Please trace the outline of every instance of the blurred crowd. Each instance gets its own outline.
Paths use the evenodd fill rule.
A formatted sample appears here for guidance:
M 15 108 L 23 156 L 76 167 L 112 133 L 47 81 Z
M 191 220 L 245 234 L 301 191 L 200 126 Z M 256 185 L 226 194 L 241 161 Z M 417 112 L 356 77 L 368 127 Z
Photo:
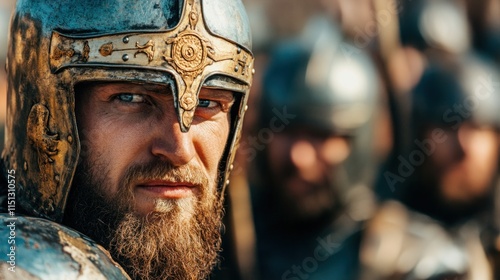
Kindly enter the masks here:
M 256 71 L 246 123 L 229 191 L 230 203 L 227 217 L 226 244 L 219 278 L 236 279 L 500 279 L 500 200 L 499 187 L 500 132 L 500 1 L 401 0 L 268 1 L 244 0 L 252 23 Z M 231 275 L 234 266 L 237 272 Z
M 252 27 L 256 70 L 242 137 L 229 188 L 221 264 L 212 279 L 442 279 L 500 280 L 500 182 L 499 178 L 500 136 L 500 0 L 244 0 Z M 6 33 L 12 0 L 0 2 L 0 123 L 5 122 L 5 57 Z M 0 128 L 0 151 L 3 144 L 3 133 Z

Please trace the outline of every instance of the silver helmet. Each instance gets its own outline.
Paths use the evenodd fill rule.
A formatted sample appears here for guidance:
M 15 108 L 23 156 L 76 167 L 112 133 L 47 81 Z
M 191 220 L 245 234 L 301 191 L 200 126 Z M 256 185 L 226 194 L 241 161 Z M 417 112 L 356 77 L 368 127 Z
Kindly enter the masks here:
M 379 91 L 377 71 L 372 61 L 365 52 L 344 40 L 334 24 L 323 18 L 316 18 L 310 22 L 299 39 L 292 42 L 286 42 L 276 48 L 272 55 L 264 77 L 262 104 L 261 110 L 264 123 L 268 123 L 265 114 L 271 113 L 273 108 L 287 106 L 287 110 L 295 115 L 294 122 L 329 130 L 341 135 L 351 136 L 373 116 Z

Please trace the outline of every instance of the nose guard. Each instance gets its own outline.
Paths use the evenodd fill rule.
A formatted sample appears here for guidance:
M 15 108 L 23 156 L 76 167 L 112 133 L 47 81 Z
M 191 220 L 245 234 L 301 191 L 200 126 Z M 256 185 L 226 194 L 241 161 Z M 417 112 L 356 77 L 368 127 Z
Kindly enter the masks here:
M 69 67 L 101 67 L 149 69 L 171 73 L 175 78 L 178 90 L 174 92 L 174 104 L 181 130 L 186 133 L 191 125 L 195 110 L 199 102 L 198 95 L 205 80 L 211 75 L 218 74 L 231 77 L 250 86 L 252 75 L 250 69 L 253 69 L 253 57 L 250 51 L 229 40 L 213 35 L 207 27 L 202 16 L 200 0 L 189 0 L 184 3 L 182 18 L 177 26 L 173 29 L 162 32 L 132 33 L 125 33 L 86 37 L 68 36 L 56 31 L 52 33 L 50 49 L 50 67 L 53 74 Z

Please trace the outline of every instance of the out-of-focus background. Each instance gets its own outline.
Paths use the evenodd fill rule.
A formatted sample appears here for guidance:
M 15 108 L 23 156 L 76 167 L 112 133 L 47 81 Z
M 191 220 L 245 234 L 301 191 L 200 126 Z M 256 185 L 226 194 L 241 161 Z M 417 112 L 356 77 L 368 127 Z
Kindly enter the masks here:
M 438 0 L 244 0 L 252 25 L 256 72 L 239 152 L 229 190 L 232 220 L 228 227 L 233 236 L 234 249 L 237 262 L 241 279 L 354 279 L 407 279 L 454 279 L 500 279 L 498 257 L 500 250 L 498 193 L 495 204 L 486 198 L 498 192 L 498 159 L 500 112 L 499 104 L 498 71 L 500 60 L 500 0 Z M 332 32 L 341 39 L 331 45 L 331 54 L 336 50 L 354 61 L 358 55 L 368 55 L 377 71 L 375 109 L 368 124 L 354 136 L 347 136 L 350 147 L 348 159 L 323 174 L 323 180 L 346 180 L 329 184 L 335 195 L 347 200 L 339 208 L 311 214 L 322 205 L 330 193 L 320 190 L 321 183 L 312 179 L 323 168 L 320 158 L 326 147 L 313 143 L 333 143 L 336 134 L 328 136 L 310 126 L 294 127 L 300 117 L 286 125 L 285 131 L 272 130 L 272 116 L 266 120 L 264 116 L 274 109 L 288 108 L 290 115 L 293 101 L 272 102 L 280 87 L 288 90 L 292 100 L 294 87 L 301 87 L 301 76 L 286 75 L 300 67 L 292 56 L 293 40 L 313 40 L 316 18 L 326 18 L 334 24 Z M 334 252 L 325 260 L 315 254 L 325 237 L 337 236 L 337 245 L 344 247 L 337 260 Z M 347 88 L 362 84 L 364 80 L 350 76 L 349 62 L 338 72 Z M 473 221 L 485 224 L 478 235 L 464 238 L 462 224 Z M 490 76 L 488 90 L 491 94 L 487 100 L 477 100 L 478 80 Z M 397 220 L 406 215 L 405 210 L 430 217 L 429 223 L 412 218 Z M 341 237 L 350 226 L 346 218 L 359 222 L 361 234 L 354 228 L 346 240 Z M 459 253 L 452 262 L 435 256 L 453 254 L 444 249 L 446 243 Z M 461 246 L 472 248 L 481 243 L 486 254 L 472 254 Z M 447 140 L 440 144 L 431 137 L 433 131 L 443 132 Z M 485 266 L 487 262 L 498 271 L 492 277 Z M 342 145 L 337 145 L 329 155 L 342 154 Z M 427 232 L 442 233 L 447 237 L 440 240 Z M 357 116 L 334 117 L 341 123 Z M 327 50 L 322 56 L 325 64 L 329 62 Z M 348 264 L 351 257 L 358 263 L 357 267 Z M 370 207 L 369 192 L 373 195 L 374 207 Z M 305 73 L 311 72 L 314 55 Z M 305 98 L 302 102 L 304 108 L 310 100 Z M 459 262 L 460 258 L 469 259 L 469 263 Z M 434 243 L 432 250 L 424 245 Z M 354 241 L 360 234 L 362 242 Z M 433 265 L 424 267 L 427 260 Z
M 3 126 L 5 122 L 6 114 L 6 81 L 5 64 L 6 60 L 8 29 L 11 12 L 14 6 L 15 2 L 14 0 L 5 0 L 0 2 L 0 123 L 2 128 L 0 128 L 0 150 L 4 149 L 3 148 L 4 139 Z

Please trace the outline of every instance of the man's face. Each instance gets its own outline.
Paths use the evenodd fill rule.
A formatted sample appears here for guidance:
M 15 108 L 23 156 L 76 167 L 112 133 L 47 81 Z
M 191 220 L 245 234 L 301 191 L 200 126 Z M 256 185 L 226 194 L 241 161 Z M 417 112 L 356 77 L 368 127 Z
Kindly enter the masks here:
M 335 168 L 349 155 L 348 139 L 325 132 L 303 127 L 296 127 L 275 135 L 273 141 L 269 144 L 267 158 L 272 176 L 272 187 L 277 199 L 287 218 L 300 222 L 309 221 L 316 219 L 325 214 L 331 212 L 337 205 L 338 195 L 335 191 Z
M 112 254 L 134 278 L 165 278 L 200 279 L 206 276 L 215 262 L 218 249 L 221 212 L 220 195 L 217 191 L 218 167 L 228 138 L 230 116 L 229 111 L 234 99 L 232 92 L 222 90 L 203 88 L 199 96 L 200 100 L 189 132 L 181 133 L 173 103 L 173 95 L 168 87 L 149 84 L 115 83 L 84 84 L 76 89 L 76 113 L 82 146 L 81 161 L 77 169 L 69 200 L 65 222 L 93 238 L 110 250 Z
M 434 181 L 431 185 L 439 189 L 439 196 L 443 203 L 451 206 L 464 208 L 477 202 L 482 200 L 491 193 L 491 189 L 493 181 L 497 173 L 498 167 L 499 144 L 497 132 L 490 128 L 477 126 L 471 123 L 465 123 L 457 129 L 451 129 L 445 130 L 446 141 L 437 144 L 434 153 L 432 153 L 424 165 L 424 176 Z M 426 136 L 431 137 L 432 128 Z

